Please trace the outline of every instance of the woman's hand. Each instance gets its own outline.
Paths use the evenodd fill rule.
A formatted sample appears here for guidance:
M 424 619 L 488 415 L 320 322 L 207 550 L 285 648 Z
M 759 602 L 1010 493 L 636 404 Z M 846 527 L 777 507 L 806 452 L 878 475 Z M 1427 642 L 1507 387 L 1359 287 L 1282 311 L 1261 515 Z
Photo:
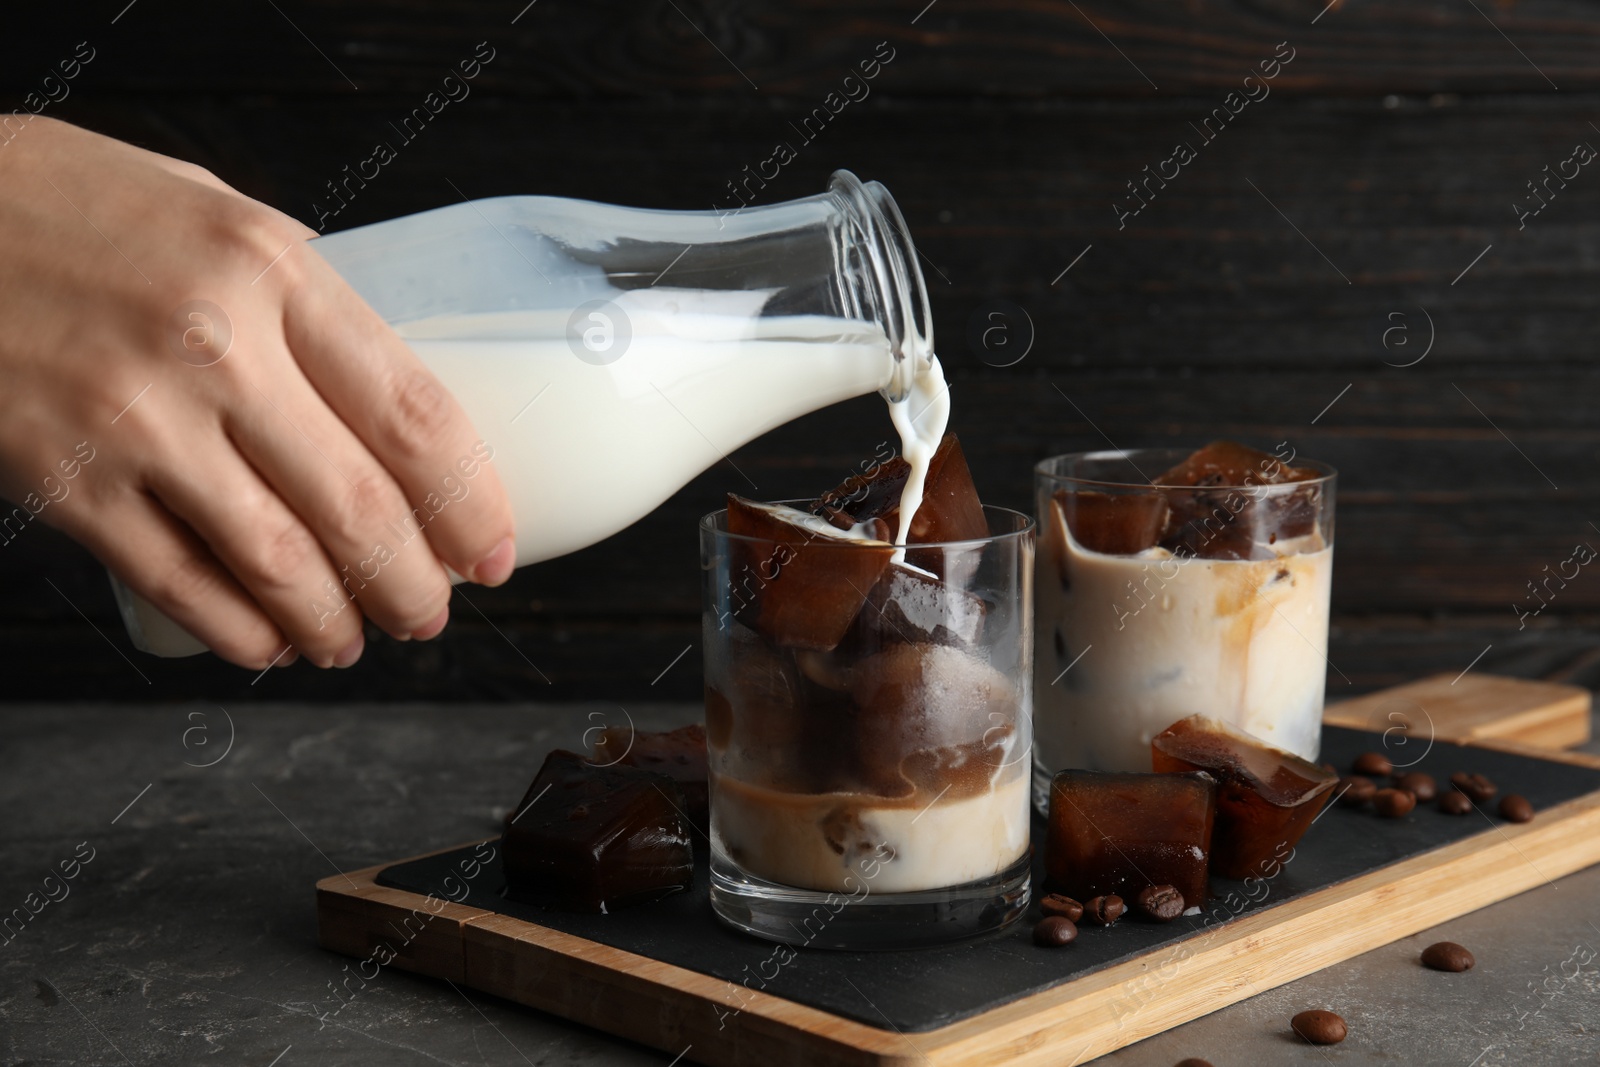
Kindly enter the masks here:
M 83 543 L 124 581 L 227 660 L 255 669 L 302 655 L 320 666 L 349 666 L 361 654 L 363 615 L 398 639 L 434 637 L 447 623 L 450 588 L 446 567 L 482 584 L 501 584 L 513 570 L 513 521 L 507 498 L 466 415 L 415 355 L 309 246 L 309 228 L 232 190 L 207 171 L 51 120 L 38 117 L 0 150 L 0 492 Z M 471 464 L 471 491 L 434 515 L 422 508 L 423 537 L 411 510 L 460 480 Z

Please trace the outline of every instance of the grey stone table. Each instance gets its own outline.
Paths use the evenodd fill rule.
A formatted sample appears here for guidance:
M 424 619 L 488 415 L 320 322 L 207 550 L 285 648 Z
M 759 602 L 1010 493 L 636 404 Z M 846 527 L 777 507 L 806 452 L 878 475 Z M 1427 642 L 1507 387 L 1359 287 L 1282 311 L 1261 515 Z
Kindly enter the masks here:
M 580 747 L 587 727 L 621 718 L 616 706 L 254 706 L 244 709 L 195 704 L 169 707 L 12 705 L 0 708 L 0 912 L 8 914 L 65 862 L 74 879 L 49 883 L 54 897 L 24 927 L 0 934 L 0 1063 L 7 1065 L 209 1064 L 290 1067 L 305 1065 L 660 1065 L 670 1057 L 492 997 L 389 969 L 334 1016 L 329 985 L 347 961 L 316 946 L 312 884 L 324 875 L 492 834 L 550 746 Z M 1189 1055 L 1227 1064 L 1574 1064 L 1600 1057 L 1600 867 L 1569 877 L 1237 1004 L 1098 1061 L 1120 1067 L 1165 1067 Z M 1287 1018 L 1306 1007 L 1333 1007 L 1350 1021 L 1350 1039 L 1326 1050 L 1306 1045 L 1288 1033 Z M 1477 953 L 1478 968 L 1463 975 L 1435 974 L 1415 963 L 1420 947 L 1439 938 L 1463 942 Z M 660 706 L 627 710 L 646 729 L 688 720 L 695 708 Z

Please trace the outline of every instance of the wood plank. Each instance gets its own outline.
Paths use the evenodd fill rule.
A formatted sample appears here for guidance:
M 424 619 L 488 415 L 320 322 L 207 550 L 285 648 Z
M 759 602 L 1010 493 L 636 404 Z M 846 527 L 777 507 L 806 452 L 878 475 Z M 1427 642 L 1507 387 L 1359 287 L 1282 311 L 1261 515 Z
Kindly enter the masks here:
M 1591 693 L 1580 687 L 1473 673 L 1453 677 L 1444 673 L 1367 696 L 1331 704 L 1324 709 L 1324 723 L 1384 734 L 1395 728 L 1410 742 L 1445 741 L 1465 745 L 1493 739 L 1513 740 L 1529 746 L 1560 749 L 1586 743 L 1591 737 Z
M 1246 114 L 1123 228 L 1112 205 L 1129 196 L 1126 183 L 1194 134 L 1196 103 L 1001 105 L 983 102 L 877 106 L 846 113 L 760 193 L 761 203 L 814 194 L 841 164 L 886 183 L 902 206 L 927 264 L 937 336 L 953 370 L 975 382 L 1034 384 L 1041 373 L 1139 378 L 1167 411 L 1215 372 L 1340 375 L 1357 386 L 1333 414 L 1345 426 L 1345 403 L 1371 404 L 1357 423 L 1416 433 L 1448 427 L 1494 432 L 1450 384 L 1469 365 L 1486 387 L 1461 386 L 1496 423 L 1539 432 L 1594 432 L 1578 406 L 1550 402 L 1562 388 L 1593 395 L 1592 294 L 1600 278 L 1600 182 L 1575 181 L 1522 230 L 1511 206 L 1531 179 L 1592 133 L 1582 101 L 1515 99 L 1386 110 L 1369 101 L 1274 101 Z M 472 197 L 537 192 L 644 206 L 708 210 L 733 204 L 726 184 L 769 155 L 802 112 L 790 105 L 541 102 L 474 98 L 445 113 L 324 226 L 339 229 L 453 202 L 450 180 Z M 59 113 L 197 162 L 311 225 L 329 203 L 326 183 L 366 157 L 410 102 L 394 97 L 325 103 L 295 99 L 114 102 L 72 96 Z M 967 335 L 998 297 L 1023 307 L 1036 342 L 1015 368 L 987 368 Z M 1333 396 L 1306 396 L 1280 415 L 1304 429 Z M 1381 342 L 1398 311 L 1408 331 Z M 1491 244 L 1495 245 L 1457 285 L 1451 282 Z M 1191 420 L 1228 410 L 1189 406 Z M 1089 245 L 1093 249 L 1065 276 L 1062 270 Z M 566 146 L 592 141 L 576 158 Z M 646 180 L 637 160 L 654 161 Z
M 13 661 L 38 665 L 13 678 L 12 699 L 50 701 L 93 699 L 185 700 L 201 689 L 230 705 L 282 700 L 410 702 L 532 701 L 604 699 L 627 705 L 636 700 L 701 702 L 702 684 L 699 617 L 687 616 L 677 625 L 639 622 L 622 613 L 578 626 L 560 616 L 534 621 L 455 621 L 439 639 L 418 646 L 369 633 L 369 648 L 360 665 L 336 674 L 297 667 L 273 673 L 252 686 L 256 674 L 209 657 L 173 661 L 135 656 L 109 610 L 99 625 L 153 682 L 149 685 L 81 619 L 0 628 L 0 639 Z M 1505 642 L 1504 625 L 1415 615 L 1335 619 L 1329 655 L 1339 672 L 1330 671 L 1328 692 L 1332 699 L 1400 683 L 1417 668 L 1459 671 L 1488 646 L 1494 646 L 1477 666 L 1532 677 L 1567 675 L 1590 687 L 1600 686 L 1600 620 Z M 519 654 L 520 650 L 551 680 L 547 683 Z
M 487 624 L 464 605 L 440 639 L 423 643 L 398 643 L 373 631 L 364 660 L 345 672 L 323 672 L 300 665 L 262 677 L 210 657 L 167 661 L 136 654 L 126 642 L 103 573 L 73 546 L 52 557 L 0 554 L 0 614 L 13 621 L 0 628 L 0 639 L 15 662 L 33 665 L 11 679 L 14 699 L 189 699 L 200 688 L 226 703 L 271 700 L 590 700 L 700 700 L 702 684 L 698 597 L 692 564 L 647 570 L 634 563 L 635 555 L 696 559 L 693 542 L 670 547 L 694 519 L 686 510 L 678 524 L 661 515 L 554 568 L 536 567 L 519 572 L 507 588 L 514 595 L 487 601 L 482 591 L 472 597 L 495 621 Z M 1372 611 L 1372 605 L 1404 603 L 1396 592 L 1381 600 L 1381 583 L 1353 545 L 1348 515 L 1343 523 L 1335 599 L 1370 606 L 1365 612 L 1335 612 L 1330 637 L 1329 700 L 1405 682 L 1421 671 L 1457 674 L 1481 655 L 1474 670 L 1600 687 L 1600 616 L 1551 611 L 1520 633 L 1508 605 L 1489 612 Z M 1474 575 L 1471 553 L 1463 550 L 1459 571 L 1433 570 L 1434 579 L 1462 584 L 1496 580 L 1492 569 Z M 1382 572 L 1419 604 L 1434 603 L 1419 577 L 1393 565 Z M 40 577 L 47 574 L 137 666 L 142 676 Z M 1374 523 L 1373 545 L 1385 544 L 1383 525 Z M 581 599 L 583 581 L 590 582 L 590 601 Z
M 983 384 L 957 374 L 955 427 L 963 436 L 977 482 L 987 500 L 1031 511 L 1031 466 L 1053 452 L 1105 446 L 1096 428 L 1118 444 L 1191 445 L 1224 435 L 1267 445 L 1289 440 L 1304 454 L 1330 461 L 1343 472 L 1338 507 L 1338 572 L 1332 597 L 1335 613 L 1458 610 L 1499 614 L 1510 633 L 1520 632 L 1519 608 L 1535 630 L 1600 608 L 1600 582 L 1586 568 L 1566 584 L 1554 578 L 1579 544 L 1600 548 L 1589 507 L 1600 491 L 1600 469 L 1592 463 L 1597 432 L 1530 432 L 1495 413 L 1495 424 L 1522 440 L 1516 449 L 1505 442 L 1464 403 L 1457 406 L 1455 437 L 1427 441 L 1378 428 L 1297 426 L 1283 417 L 1291 407 L 1314 414 L 1349 382 L 1330 376 L 1257 382 L 1247 375 L 1208 375 L 1180 395 L 1128 380 L 1080 376 Z M 623 616 L 680 627 L 699 613 L 696 520 L 745 483 L 732 468 L 718 463 L 629 530 L 556 566 L 521 571 L 505 588 L 476 592 L 474 602 L 496 620 L 581 633 L 590 622 Z M 776 497 L 805 495 L 834 482 L 873 450 L 889 431 L 878 400 L 870 398 L 803 419 L 732 453 L 732 461 Z M 46 574 L 99 624 L 115 619 L 113 601 L 88 557 L 41 526 L 27 529 L 0 553 L 0 607 L 10 619 L 82 623 L 74 608 L 37 576 Z M 1427 392 L 1399 389 L 1386 400 L 1372 399 L 1351 419 L 1395 421 L 1429 399 Z M 1559 390 L 1553 384 L 1520 418 L 1533 418 Z M 1487 397 L 1496 385 L 1464 377 L 1458 383 Z M 1563 487 L 1559 492 L 1544 486 L 1526 454 Z M 1529 586 L 1548 578 L 1545 610 Z M 1442 405 L 1455 391 L 1442 383 L 1431 398 Z M 1071 404 L 1051 387 L 1051 380 L 1070 390 Z M 824 453 L 807 447 L 819 439 L 831 442 Z
M 1055 2 L 955 0 L 847 4 L 818 0 L 781 4 L 691 0 L 675 5 L 604 0 L 526 10 L 492 0 L 466 0 L 443 7 L 414 1 L 358 4 L 303 0 L 278 14 L 266 6 L 217 8 L 194 0 L 170 0 L 108 25 L 123 4 L 106 0 L 57 10 L 10 35 L 4 85 L 24 91 L 85 36 L 103 44 L 91 70 L 104 91 L 308 92 L 346 94 L 434 88 L 453 63 L 487 38 L 500 54 L 478 78 L 480 90 L 536 97 L 774 95 L 819 100 L 887 40 L 897 53 L 880 90 L 906 96 L 952 98 L 978 94 L 1015 98 L 1216 93 L 1235 87 L 1286 39 L 1298 53 L 1273 83 L 1275 93 L 1579 92 L 1594 89 L 1600 74 L 1592 60 L 1600 29 L 1580 0 L 1535 0 L 1483 8 L 1437 0 L 1356 6 L 1312 0 L 1243 0 L 1177 5 L 1158 0 Z

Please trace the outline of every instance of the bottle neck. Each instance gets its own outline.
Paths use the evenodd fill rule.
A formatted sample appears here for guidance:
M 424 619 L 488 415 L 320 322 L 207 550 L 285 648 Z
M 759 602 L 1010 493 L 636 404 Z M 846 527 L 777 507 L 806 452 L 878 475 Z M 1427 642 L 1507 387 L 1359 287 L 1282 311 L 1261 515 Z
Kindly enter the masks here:
M 903 218 L 889 191 L 878 181 L 863 183 L 850 171 L 840 170 L 833 174 L 827 195 L 837 204 L 845 223 L 836 232 L 837 246 L 835 250 L 841 304 L 855 317 L 877 324 L 885 333 L 893 363 L 890 379 L 881 392 L 890 401 L 902 401 L 908 394 L 919 363 L 933 356 L 933 329 L 927 291 L 914 246 Z

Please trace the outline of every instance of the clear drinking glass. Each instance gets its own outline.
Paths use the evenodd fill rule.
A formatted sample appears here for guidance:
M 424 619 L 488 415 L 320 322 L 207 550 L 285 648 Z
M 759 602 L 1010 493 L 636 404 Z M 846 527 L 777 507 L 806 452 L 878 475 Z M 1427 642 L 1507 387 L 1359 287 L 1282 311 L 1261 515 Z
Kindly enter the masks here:
M 713 907 L 724 922 L 767 939 L 812 947 L 875 949 L 938 943 L 997 930 L 1015 919 L 1028 904 L 1033 522 L 1026 514 L 985 507 L 990 536 L 979 540 L 910 546 L 898 552 L 886 542 L 852 541 L 805 530 L 786 542 L 731 534 L 726 510 L 701 520 L 706 702 L 710 767 Z
M 1150 480 L 1186 460 L 1188 450 L 1143 449 L 1061 455 L 1035 467 L 1036 502 L 1042 538 L 1036 569 L 1036 790 L 1044 790 L 1053 772 L 1068 768 L 1114 771 L 1151 771 L 1151 739 L 1177 720 L 1199 712 L 1227 722 L 1264 741 L 1314 762 L 1320 749 L 1334 532 L 1335 471 L 1324 464 L 1291 457 L 1292 468 L 1270 456 L 1259 476 L 1240 478 L 1238 485 L 1162 486 Z M 1269 484 L 1290 475 L 1301 480 Z

